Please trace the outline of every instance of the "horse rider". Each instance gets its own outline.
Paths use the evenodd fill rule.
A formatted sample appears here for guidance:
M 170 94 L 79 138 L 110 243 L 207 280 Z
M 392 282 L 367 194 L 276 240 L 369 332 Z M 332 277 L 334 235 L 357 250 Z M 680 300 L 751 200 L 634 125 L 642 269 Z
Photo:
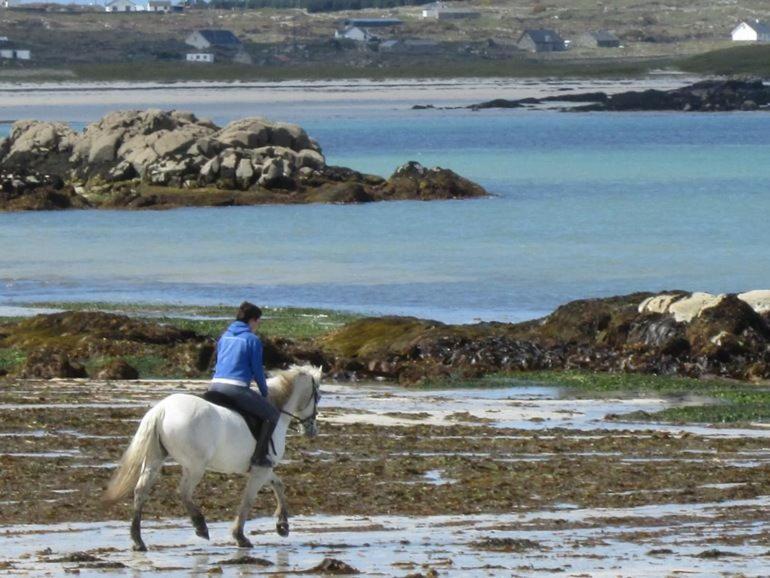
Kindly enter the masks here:
M 278 409 L 268 400 L 268 390 L 263 365 L 263 347 L 259 337 L 255 333 L 261 319 L 262 313 L 261 309 L 252 303 L 244 301 L 237 311 L 236 318 L 218 340 L 216 350 L 216 365 L 214 375 L 209 389 L 226 395 L 242 410 L 262 420 L 255 450 L 251 460 L 252 465 L 267 467 L 274 466 L 268 455 L 271 437 L 280 416 Z M 254 391 L 250 386 L 252 380 L 256 382 L 259 391 Z

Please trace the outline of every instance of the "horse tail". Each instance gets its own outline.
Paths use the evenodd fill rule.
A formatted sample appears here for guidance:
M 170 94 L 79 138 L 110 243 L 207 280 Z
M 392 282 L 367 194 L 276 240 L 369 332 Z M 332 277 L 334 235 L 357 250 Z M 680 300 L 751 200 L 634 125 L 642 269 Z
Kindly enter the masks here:
M 165 412 L 162 402 L 149 410 L 142 419 L 135 435 L 122 457 L 117 469 L 113 475 L 103 496 L 103 501 L 108 504 L 113 503 L 127 495 L 135 488 L 140 476 L 148 464 L 165 458 L 167 454 L 160 441 L 158 426 L 163 419 Z

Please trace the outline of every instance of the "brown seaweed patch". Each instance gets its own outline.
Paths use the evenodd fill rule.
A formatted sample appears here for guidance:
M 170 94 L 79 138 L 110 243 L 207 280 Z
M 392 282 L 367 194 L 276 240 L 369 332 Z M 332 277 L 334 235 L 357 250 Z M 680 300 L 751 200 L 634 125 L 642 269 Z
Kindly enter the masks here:
M 496 420 L 493 419 L 477 416 L 466 411 L 462 412 L 456 412 L 447 416 L 447 420 L 453 421 L 466 422 L 488 423 L 492 423 Z
M 474 543 L 477 548 L 487 550 L 501 552 L 513 552 L 517 553 L 535 549 L 546 549 L 539 543 L 528 539 L 489 537 L 483 539 Z
M 742 555 L 734 552 L 724 551 L 716 549 L 710 549 L 701 552 L 695 555 L 696 558 L 709 559 L 714 559 L 724 557 L 737 557 Z
M 390 417 L 399 419 L 414 420 L 421 420 L 430 418 L 431 414 L 424 412 L 387 412 L 382 415 Z
M 360 571 L 341 560 L 330 558 L 324 558 L 318 565 L 307 570 L 298 572 L 299 573 L 308 574 L 321 573 L 319 574 L 345 575 L 360 574 Z
M 64 556 L 47 560 L 48 562 L 57 563 L 67 563 L 100 562 L 104 560 L 86 552 L 74 552 Z
M 272 566 L 273 564 L 271 561 L 261 558 L 254 557 L 249 555 L 243 555 L 238 557 L 222 560 L 214 564 L 219 565 L 252 565 L 264 567 Z

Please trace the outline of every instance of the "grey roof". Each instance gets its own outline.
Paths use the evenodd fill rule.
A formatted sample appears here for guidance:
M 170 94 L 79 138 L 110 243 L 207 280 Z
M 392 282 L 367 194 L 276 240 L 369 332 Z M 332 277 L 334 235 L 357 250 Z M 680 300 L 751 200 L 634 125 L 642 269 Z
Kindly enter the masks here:
M 747 25 L 748 25 L 757 32 L 765 34 L 770 34 L 770 26 L 763 22 L 758 20 L 752 21 L 745 21 Z
M 212 46 L 233 46 L 241 44 L 240 40 L 229 30 L 213 29 L 203 29 L 198 31 Z
M 550 29 L 526 29 L 521 36 L 529 36 L 536 44 L 564 43 L 564 41 L 556 32 Z
M 399 19 L 387 19 L 383 18 L 381 19 L 348 19 L 344 21 L 344 26 L 367 27 L 378 27 L 391 26 L 403 24 L 403 21 Z
M 613 42 L 619 41 L 619 38 L 612 33 L 606 30 L 601 30 L 594 32 L 588 32 L 594 39 L 598 41 Z

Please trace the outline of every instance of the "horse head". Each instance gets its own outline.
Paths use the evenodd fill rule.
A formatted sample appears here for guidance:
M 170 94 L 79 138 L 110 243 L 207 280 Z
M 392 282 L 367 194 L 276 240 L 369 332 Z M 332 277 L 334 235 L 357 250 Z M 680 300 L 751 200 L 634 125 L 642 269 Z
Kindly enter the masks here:
M 322 368 L 308 365 L 298 366 L 294 365 L 282 374 L 291 387 L 285 391 L 287 397 L 281 408 L 281 412 L 293 418 L 299 423 L 302 434 L 308 437 L 315 437 L 318 432 L 316 419 L 318 411 L 318 405 L 321 399 L 320 382 L 322 375 Z

